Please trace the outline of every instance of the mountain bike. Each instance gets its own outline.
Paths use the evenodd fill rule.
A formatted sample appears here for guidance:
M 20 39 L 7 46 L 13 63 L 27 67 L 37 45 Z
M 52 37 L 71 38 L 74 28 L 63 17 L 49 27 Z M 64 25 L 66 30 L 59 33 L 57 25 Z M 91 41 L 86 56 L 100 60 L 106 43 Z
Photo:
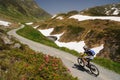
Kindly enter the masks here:
M 99 71 L 97 67 L 94 65 L 90 63 L 89 64 L 88 66 L 88 59 L 87 61 L 86 59 L 87 63 L 86 67 L 89 68 L 90 72 L 96 76 L 100 75 L 99 74 Z M 83 62 L 82 58 L 78 57 L 77 60 L 78 64 L 82 66 L 84 65 Z

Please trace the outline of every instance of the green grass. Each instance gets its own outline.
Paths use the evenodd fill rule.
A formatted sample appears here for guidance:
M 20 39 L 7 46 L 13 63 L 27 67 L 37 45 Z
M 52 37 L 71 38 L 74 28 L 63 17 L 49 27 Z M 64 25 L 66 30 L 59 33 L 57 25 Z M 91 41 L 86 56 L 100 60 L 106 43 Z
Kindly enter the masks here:
M 53 47 L 64 51 L 74 55 L 77 56 L 79 56 L 79 53 L 73 50 L 67 49 L 69 48 L 62 47 L 58 47 L 54 42 L 50 41 L 40 33 L 40 32 L 29 26 L 27 26 L 17 31 L 18 34 L 24 37 L 37 42 L 50 46 L 52 46 Z M 92 62 L 94 62 L 104 67 L 114 71 L 120 74 L 120 64 L 107 59 L 101 58 L 94 58 L 96 59 Z
M 50 40 L 49 40 L 44 36 L 37 30 L 30 26 L 26 25 L 25 26 L 25 27 L 17 31 L 18 34 L 29 39 L 43 44 L 55 47 L 57 47 L 57 45 L 53 42 Z
M 116 72 L 116 73 L 120 74 L 120 63 L 116 62 L 114 62 L 111 60 L 103 58 L 98 57 L 96 58 L 92 61 L 106 68 Z

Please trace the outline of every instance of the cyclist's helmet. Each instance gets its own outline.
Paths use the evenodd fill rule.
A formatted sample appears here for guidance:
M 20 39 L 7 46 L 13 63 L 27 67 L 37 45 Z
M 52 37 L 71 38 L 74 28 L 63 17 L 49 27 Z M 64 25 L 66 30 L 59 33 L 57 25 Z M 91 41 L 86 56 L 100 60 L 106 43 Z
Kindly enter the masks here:
M 89 50 L 88 46 L 84 46 L 83 49 L 85 50 Z

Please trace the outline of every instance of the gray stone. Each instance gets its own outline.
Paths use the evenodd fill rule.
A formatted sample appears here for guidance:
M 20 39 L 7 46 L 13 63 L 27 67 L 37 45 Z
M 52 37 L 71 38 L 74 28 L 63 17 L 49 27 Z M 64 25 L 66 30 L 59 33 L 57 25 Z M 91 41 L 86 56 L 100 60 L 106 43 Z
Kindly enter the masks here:
M 12 42 L 6 35 L 2 35 L 1 37 L 4 43 L 7 44 L 13 44 L 13 40 Z
M 57 39 L 57 37 L 55 36 L 47 36 L 48 39 L 52 41 L 56 41 Z
M 14 48 L 20 48 L 21 46 L 21 44 L 19 43 L 15 43 L 13 47 Z

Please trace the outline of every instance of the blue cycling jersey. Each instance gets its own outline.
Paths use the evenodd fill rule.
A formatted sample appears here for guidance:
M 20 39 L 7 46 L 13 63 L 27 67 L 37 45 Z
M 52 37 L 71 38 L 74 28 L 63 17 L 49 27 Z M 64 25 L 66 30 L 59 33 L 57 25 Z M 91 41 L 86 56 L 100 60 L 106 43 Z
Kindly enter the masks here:
M 92 50 L 88 50 L 84 52 L 86 53 L 86 54 L 94 56 L 95 54 L 96 53 Z

